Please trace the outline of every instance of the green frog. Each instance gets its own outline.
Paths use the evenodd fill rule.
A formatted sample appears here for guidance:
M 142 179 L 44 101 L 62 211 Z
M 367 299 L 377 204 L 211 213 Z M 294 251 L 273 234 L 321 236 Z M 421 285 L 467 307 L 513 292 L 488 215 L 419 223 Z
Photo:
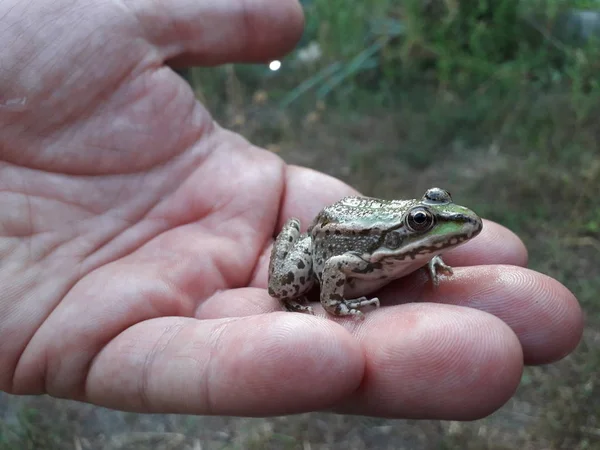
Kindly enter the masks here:
M 453 203 L 450 192 L 436 187 L 427 190 L 421 199 L 401 200 L 386 200 L 364 197 L 347 197 L 323 209 L 316 217 L 305 233 L 301 233 L 299 219 L 290 218 L 274 242 L 269 267 L 268 293 L 281 301 L 287 310 L 314 314 L 313 308 L 307 305 L 305 296 L 315 283 L 320 284 L 320 301 L 326 312 L 336 316 L 350 316 L 363 320 L 362 308 L 380 306 L 379 298 L 367 296 L 390 282 L 426 266 L 434 285 L 438 286 L 440 274 L 452 276 L 452 268 L 444 263 L 439 254 L 464 243 L 478 235 L 482 229 L 482 220 L 470 209 Z

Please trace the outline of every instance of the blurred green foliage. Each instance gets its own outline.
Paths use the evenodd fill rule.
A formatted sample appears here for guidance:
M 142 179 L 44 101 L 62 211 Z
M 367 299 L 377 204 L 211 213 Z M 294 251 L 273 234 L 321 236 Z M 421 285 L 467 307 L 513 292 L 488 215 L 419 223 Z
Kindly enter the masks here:
M 534 0 L 525 2 L 517 0 L 354 0 L 308 0 L 303 2 L 306 15 L 306 29 L 298 48 L 284 60 L 282 69 L 273 73 L 265 66 L 235 65 L 235 75 L 249 92 L 268 87 L 270 98 L 278 100 L 281 107 L 286 108 L 297 101 L 307 106 L 321 100 L 347 107 L 371 105 L 392 106 L 405 100 L 406 89 L 421 85 L 468 100 L 470 95 L 484 91 L 488 95 L 504 96 L 525 89 L 549 89 L 560 85 L 573 99 L 574 113 L 582 120 L 596 104 L 593 97 L 599 93 L 600 48 L 594 38 L 580 40 L 584 31 L 572 26 L 573 20 L 569 14 L 574 8 L 588 7 L 596 2 L 578 2 L 571 0 Z M 192 77 L 194 84 L 204 86 L 203 91 L 212 93 L 206 100 L 213 109 L 222 106 L 223 100 L 230 101 L 227 68 L 194 69 Z M 319 55 L 310 54 L 310 47 Z

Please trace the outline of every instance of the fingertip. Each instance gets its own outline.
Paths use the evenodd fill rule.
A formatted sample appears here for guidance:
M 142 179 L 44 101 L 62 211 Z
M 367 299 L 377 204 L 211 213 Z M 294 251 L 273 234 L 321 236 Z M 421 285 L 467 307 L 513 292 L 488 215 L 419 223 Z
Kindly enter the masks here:
M 297 0 L 282 0 L 274 2 L 269 0 L 256 0 L 251 2 L 236 0 L 219 4 L 219 2 L 189 2 L 178 7 L 164 8 L 159 11 L 145 7 L 136 14 L 143 19 L 150 34 L 149 39 L 163 50 L 165 59 L 175 66 L 204 65 L 214 65 L 237 62 L 255 62 L 262 63 L 281 57 L 293 49 L 302 35 L 304 24 L 303 9 Z
M 304 29 L 305 20 L 302 6 L 298 0 L 282 2 L 278 2 L 280 10 L 275 9 L 272 1 L 266 0 L 265 10 L 267 14 L 261 17 L 261 21 L 251 33 L 259 32 L 261 27 L 265 28 L 266 24 L 277 24 L 277 34 L 270 32 L 261 34 L 256 43 L 256 48 L 260 50 L 256 56 L 256 60 L 262 62 L 268 62 L 276 58 L 281 58 L 294 49 L 301 37 Z
M 567 355 L 578 345 L 583 333 L 583 313 L 577 299 L 566 287 L 556 280 L 548 276 L 526 268 L 503 265 L 489 265 L 457 269 L 454 274 L 434 296 L 428 297 L 430 301 L 441 302 L 463 306 L 487 312 L 499 318 L 511 328 L 519 339 L 523 348 L 525 364 L 543 364 L 556 361 Z
M 517 331 L 524 350 L 525 363 L 529 365 L 547 364 L 560 360 L 573 351 L 582 339 L 584 327 L 584 318 L 583 311 L 574 294 L 566 287 L 558 281 L 546 275 L 530 270 L 524 269 L 513 274 L 513 279 L 508 282 L 525 292 L 525 300 L 521 313 L 521 317 L 508 322 Z
M 510 264 L 523 267 L 527 266 L 528 262 L 528 251 L 526 246 L 519 236 L 508 228 L 502 225 L 492 221 L 484 219 L 484 225 L 487 229 L 487 240 L 490 246 L 487 254 L 495 256 L 489 259 L 497 264 Z
M 377 416 L 428 419 L 470 420 L 486 416 L 502 406 L 514 393 L 519 383 L 523 367 L 523 356 L 520 343 L 512 330 L 500 320 L 484 312 L 448 305 L 410 304 L 395 307 L 386 313 L 380 309 L 366 317 L 367 321 L 360 333 L 368 360 L 364 383 L 351 400 L 343 405 L 342 410 Z

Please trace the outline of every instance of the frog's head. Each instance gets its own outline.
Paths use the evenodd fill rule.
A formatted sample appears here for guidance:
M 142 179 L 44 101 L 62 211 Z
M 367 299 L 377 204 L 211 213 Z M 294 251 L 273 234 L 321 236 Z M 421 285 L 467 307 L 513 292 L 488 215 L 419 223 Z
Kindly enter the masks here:
M 482 221 L 477 214 L 465 207 L 453 203 L 450 193 L 440 188 L 430 188 L 420 200 L 415 202 L 407 209 L 402 212 L 402 216 L 397 225 L 385 231 L 380 247 L 372 256 L 373 260 L 400 260 L 427 261 L 444 251 L 455 247 L 471 239 L 480 233 L 482 229 Z

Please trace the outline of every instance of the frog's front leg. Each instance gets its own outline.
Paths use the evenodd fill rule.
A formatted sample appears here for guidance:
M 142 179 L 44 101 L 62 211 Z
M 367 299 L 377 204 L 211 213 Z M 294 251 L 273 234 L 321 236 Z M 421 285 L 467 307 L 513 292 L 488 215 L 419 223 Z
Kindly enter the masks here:
M 347 252 L 346 254 L 335 256 L 327 260 L 324 266 L 322 275 L 320 299 L 323 306 L 330 314 L 341 316 L 353 316 L 357 319 L 364 319 L 364 315 L 359 309 L 369 306 L 380 307 L 379 299 L 375 297 L 370 299 L 366 297 L 361 297 L 354 299 L 344 299 L 344 291 L 347 281 L 347 277 L 352 276 L 353 271 L 365 271 L 368 267 L 370 263 L 355 255 Z
M 312 257 L 312 240 L 306 233 L 300 234 L 300 223 L 298 219 L 292 217 L 285 225 L 273 244 L 269 268 L 268 285 L 268 291 L 269 295 L 280 300 L 288 311 L 305 312 L 314 314 L 313 310 L 309 305 L 301 304 L 306 302 L 305 294 L 310 290 L 314 283 Z
M 446 265 L 439 255 L 432 258 L 428 263 L 428 270 L 433 283 L 436 288 L 439 284 L 439 274 L 441 273 L 447 276 L 451 276 L 453 273 L 452 267 Z

